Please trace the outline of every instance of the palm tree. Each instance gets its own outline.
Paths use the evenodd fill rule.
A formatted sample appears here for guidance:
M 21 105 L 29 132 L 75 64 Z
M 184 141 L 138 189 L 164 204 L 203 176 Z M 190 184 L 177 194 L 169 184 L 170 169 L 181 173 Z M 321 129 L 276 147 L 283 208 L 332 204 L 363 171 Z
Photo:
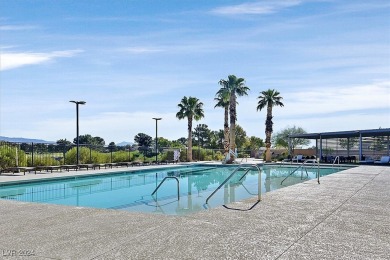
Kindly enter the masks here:
M 187 143 L 188 148 L 187 159 L 188 161 L 192 161 L 192 123 L 194 118 L 197 121 L 204 117 L 203 105 L 202 101 L 201 103 L 198 98 L 192 97 L 186 98 L 188 97 L 184 96 L 178 106 L 180 109 L 176 116 L 179 120 L 186 118 L 188 119 L 188 145 Z
M 235 126 L 237 118 L 236 110 L 237 96 L 242 96 L 247 95 L 247 91 L 251 90 L 245 85 L 245 80 L 242 78 L 238 78 L 234 75 L 229 75 L 227 80 L 221 79 L 218 83 L 223 86 L 220 90 L 224 98 L 225 97 L 229 96 L 229 102 L 230 124 L 230 139 L 229 137 L 230 145 L 230 150 L 235 151 L 236 147 L 235 140 Z M 229 163 L 231 163 L 235 160 L 235 156 L 233 154 L 230 159 Z
M 271 155 L 270 151 L 271 143 L 271 136 L 273 131 L 272 112 L 272 108 L 275 106 L 279 106 L 283 107 L 284 105 L 281 101 L 283 98 L 279 96 L 279 92 L 273 89 L 268 89 L 267 91 L 263 91 L 259 94 L 262 94 L 257 98 L 259 99 L 258 103 L 257 110 L 260 111 L 264 108 L 267 107 L 267 115 L 265 123 L 266 128 L 265 129 L 266 138 L 265 142 L 266 146 L 266 160 L 267 162 L 271 161 Z
M 218 103 L 214 106 L 216 107 L 220 107 L 224 108 L 224 139 L 223 141 L 225 158 L 229 152 L 229 102 L 230 96 L 224 86 L 222 84 L 222 88 L 218 91 L 216 95 L 217 97 L 213 99 Z M 221 84 L 221 81 L 218 83 Z

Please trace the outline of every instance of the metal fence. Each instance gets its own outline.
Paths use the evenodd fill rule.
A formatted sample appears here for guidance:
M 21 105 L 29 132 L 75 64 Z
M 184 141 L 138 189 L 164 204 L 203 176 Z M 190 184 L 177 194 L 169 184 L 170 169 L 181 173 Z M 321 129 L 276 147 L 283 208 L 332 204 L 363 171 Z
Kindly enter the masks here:
M 26 167 L 72 165 L 77 164 L 77 148 L 75 144 L 68 145 L 60 144 L 28 143 L 17 143 L 0 141 L 0 170 L 12 167 Z M 145 162 L 149 162 L 155 160 L 156 153 L 153 148 L 138 151 L 137 147 L 96 146 L 90 145 L 79 145 L 79 155 L 81 164 L 87 164 L 110 163 L 138 161 Z M 224 151 L 221 149 L 208 149 L 197 147 L 193 147 L 192 152 L 192 160 L 197 161 L 221 161 L 224 157 Z M 187 161 L 188 149 L 184 147 L 180 148 L 169 148 L 159 147 L 158 156 L 158 160 L 174 160 L 173 150 L 180 150 L 180 161 Z M 238 158 L 253 157 L 254 152 L 249 151 L 238 151 Z
M 76 155 L 77 157 L 76 145 L 49 144 L 37 143 L 16 143 L 0 141 L 0 168 L 28 166 L 40 166 L 55 165 L 76 164 L 77 160 Z M 114 147 L 109 147 L 86 145 L 79 145 L 80 157 L 80 163 L 109 163 L 123 161 L 131 161 L 131 149 L 125 148 L 119 150 Z

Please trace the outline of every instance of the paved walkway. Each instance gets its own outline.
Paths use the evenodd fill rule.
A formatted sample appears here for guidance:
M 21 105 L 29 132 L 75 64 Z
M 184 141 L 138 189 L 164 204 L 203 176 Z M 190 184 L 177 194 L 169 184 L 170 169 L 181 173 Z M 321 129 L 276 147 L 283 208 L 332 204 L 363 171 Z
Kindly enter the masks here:
M 262 202 L 250 211 L 229 210 L 222 207 L 186 216 L 169 216 L 96 209 L 19 202 L 0 200 L 0 258 L 7 259 L 390 259 L 390 167 L 372 166 L 361 166 L 321 178 L 320 186 L 313 180 L 264 194 Z M 229 206 L 244 209 L 255 203 L 253 198 Z M 31 252 L 33 256 L 19 256 Z

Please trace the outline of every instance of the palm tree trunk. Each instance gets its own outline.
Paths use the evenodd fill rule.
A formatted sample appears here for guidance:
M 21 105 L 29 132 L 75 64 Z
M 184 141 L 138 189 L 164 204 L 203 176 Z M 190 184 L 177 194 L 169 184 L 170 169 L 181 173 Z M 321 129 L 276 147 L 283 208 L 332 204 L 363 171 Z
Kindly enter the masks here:
M 266 137 L 265 143 L 266 145 L 266 162 L 271 162 L 271 150 L 270 152 L 271 144 L 271 137 L 273 129 L 272 114 L 272 107 L 273 106 L 269 105 L 267 107 L 266 127 L 265 131 Z
M 231 93 L 230 100 L 230 141 L 229 139 L 230 145 L 230 150 L 234 152 L 236 147 L 235 138 L 235 133 L 236 115 L 236 97 L 235 93 Z M 235 159 L 235 158 L 234 154 L 231 154 L 230 157 L 229 163 L 233 163 Z
M 188 120 L 188 146 L 187 161 L 191 162 L 192 160 L 192 118 L 189 117 Z
M 230 146 L 229 137 L 229 115 L 228 106 L 225 106 L 224 123 L 224 150 L 225 158 L 229 152 L 229 144 Z

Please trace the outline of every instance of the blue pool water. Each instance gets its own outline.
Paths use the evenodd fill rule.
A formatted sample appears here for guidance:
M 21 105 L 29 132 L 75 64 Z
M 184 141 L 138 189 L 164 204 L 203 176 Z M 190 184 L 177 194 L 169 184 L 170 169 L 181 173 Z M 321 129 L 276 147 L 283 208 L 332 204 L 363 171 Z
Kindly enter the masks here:
M 208 196 L 229 176 L 236 167 L 228 166 L 224 167 L 198 165 L 194 166 L 184 166 L 120 173 L 96 176 L 81 176 L 59 180 L 53 180 L 0 186 L 0 198 L 4 199 L 31 202 L 46 203 L 86 207 L 101 208 L 175 215 L 186 214 L 202 210 L 206 208 L 205 202 Z M 240 180 L 246 171 L 240 171 L 215 194 L 209 201 L 207 208 L 218 206 L 256 196 L 258 189 L 258 171 L 254 168 Z M 317 168 L 313 167 L 298 170 L 285 180 L 281 186 L 281 181 L 297 167 L 261 166 L 261 188 L 263 193 L 312 179 L 316 178 Z M 180 196 L 178 200 L 177 181 L 173 178 L 166 179 L 154 196 L 150 195 L 166 176 L 176 177 L 179 181 Z M 321 168 L 320 177 L 340 170 L 332 168 Z

